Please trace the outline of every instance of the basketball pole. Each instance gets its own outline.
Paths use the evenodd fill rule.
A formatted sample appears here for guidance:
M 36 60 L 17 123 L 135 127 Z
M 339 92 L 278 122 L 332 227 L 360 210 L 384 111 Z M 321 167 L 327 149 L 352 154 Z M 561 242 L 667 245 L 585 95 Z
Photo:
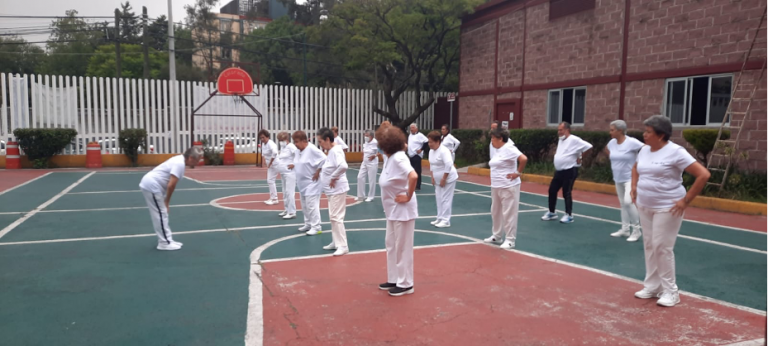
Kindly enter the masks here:
M 174 82 L 176 81 L 175 51 L 174 25 L 173 21 L 172 10 L 172 0 L 168 0 L 168 26 L 169 58 L 170 81 Z

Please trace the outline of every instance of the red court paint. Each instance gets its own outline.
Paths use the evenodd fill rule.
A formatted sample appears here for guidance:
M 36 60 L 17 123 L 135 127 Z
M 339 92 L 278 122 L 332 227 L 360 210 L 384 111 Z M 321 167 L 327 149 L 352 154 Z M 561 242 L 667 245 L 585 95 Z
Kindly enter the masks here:
M 674 308 L 661 308 L 653 301 L 633 298 L 633 293 L 641 288 L 639 284 L 483 245 L 463 245 L 415 250 L 415 294 L 402 297 L 391 297 L 376 287 L 386 279 L 385 253 L 364 254 L 267 263 L 263 264 L 264 345 L 380 345 L 384 344 L 403 345 L 575 345 L 721 345 L 765 337 L 766 317 L 686 296 L 681 297 L 682 303 Z
M 32 170 L 4 170 L 0 172 L 0 194 L 7 190 L 14 188 L 19 185 L 44 175 L 50 171 Z
M 212 205 L 219 207 L 238 210 L 261 211 L 282 211 L 284 208 L 283 200 L 284 200 L 282 193 L 278 193 L 279 204 L 273 205 L 268 205 L 263 202 L 269 200 L 269 193 L 255 193 L 253 194 L 248 194 L 232 196 L 217 199 L 211 202 Z M 320 202 L 320 209 L 328 209 L 328 201 L 326 196 L 322 195 Z M 355 197 L 348 195 L 346 199 L 347 206 L 349 206 L 357 203 Z M 297 210 L 301 210 L 300 194 L 296 192 L 295 196 L 296 206 Z
M 252 168 L 241 167 L 227 170 L 220 167 L 212 167 L 210 170 L 203 167 L 197 167 L 194 169 L 186 168 L 185 173 L 186 176 L 203 182 L 210 181 L 243 181 L 264 180 L 263 183 L 266 184 L 267 174 L 267 169 L 265 168 L 252 167 Z

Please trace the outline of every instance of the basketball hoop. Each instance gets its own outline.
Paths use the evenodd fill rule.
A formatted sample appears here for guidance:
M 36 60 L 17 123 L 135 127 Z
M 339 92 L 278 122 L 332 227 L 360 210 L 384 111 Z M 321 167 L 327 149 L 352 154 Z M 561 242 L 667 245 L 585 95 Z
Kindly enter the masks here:
M 250 94 L 254 91 L 252 78 L 250 76 L 246 71 L 236 67 L 226 69 L 220 73 L 217 82 L 217 87 L 219 94 L 228 95 L 233 95 L 237 96 Z

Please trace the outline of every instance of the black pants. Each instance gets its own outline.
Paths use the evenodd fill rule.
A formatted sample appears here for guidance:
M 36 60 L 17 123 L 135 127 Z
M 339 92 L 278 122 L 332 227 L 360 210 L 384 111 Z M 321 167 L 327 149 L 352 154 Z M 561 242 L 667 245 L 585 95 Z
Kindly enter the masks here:
M 410 158 L 410 163 L 411 165 L 414 169 L 418 176 L 418 178 L 416 188 L 420 190 L 422 177 L 421 178 L 422 172 L 422 159 L 419 155 L 415 155 L 411 157 Z
M 566 212 L 568 215 L 572 215 L 572 189 L 578 174 L 578 166 L 570 169 L 560 171 L 556 171 L 549 187 L 549 211 L 553 213 L 555 212 L 558 191 L 562 188 L 562 193 L 565 203 Z

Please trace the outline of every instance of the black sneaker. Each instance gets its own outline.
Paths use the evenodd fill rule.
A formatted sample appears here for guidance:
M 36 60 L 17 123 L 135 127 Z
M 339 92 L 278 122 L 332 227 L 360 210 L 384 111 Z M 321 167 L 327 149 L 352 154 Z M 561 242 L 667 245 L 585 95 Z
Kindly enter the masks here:
M 414 291 L 413 287 L 403 288 L 399 287 L 395 287 L 389 290 L 389 295 L 392 296 L 400 296 L 408 294 L 412 294 L 415 292 Z
M 383 283 L 379 285 L 379 289 L 381 290 L 388 291 L 391 289 L 396 287 L 396 284 L 386 282 L 388 283 Z

